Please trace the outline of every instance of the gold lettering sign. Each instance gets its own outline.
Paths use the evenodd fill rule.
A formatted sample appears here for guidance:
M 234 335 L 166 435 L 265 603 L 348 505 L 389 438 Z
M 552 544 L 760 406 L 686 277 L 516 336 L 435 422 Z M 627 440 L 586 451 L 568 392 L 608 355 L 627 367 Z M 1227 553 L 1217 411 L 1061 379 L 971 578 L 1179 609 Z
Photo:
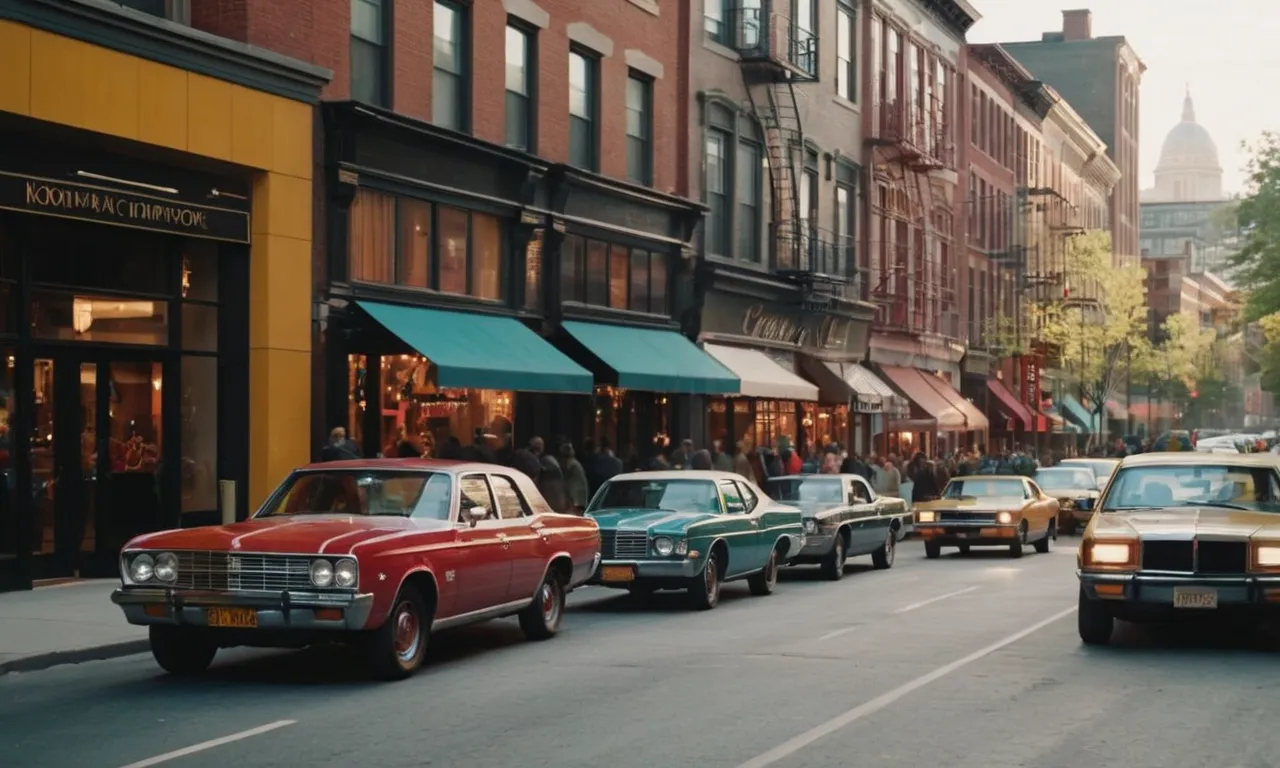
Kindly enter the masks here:
M 26 206 L 36 208 L 65 210 L 70 213 L 84 213 L 111 216 L 127 221 L 166 224 L 187 229 L 209 231 L 207 212 L 175 204 L 134 199 L 102 191 L 61 186 L 49 183 L 27 181 L 25 187 Z
M 850 322 L 848 318 L 826 315 L 815 316 L 817 323 L 805 323 L 802 319 L 766 313 L 763 303 L 750 306 L 744 315 L 742 327 L 743 335 L 764 340 L 791 344 L 802 347 L 809 346 L 821 349 L 844 349 L 847 345 Z

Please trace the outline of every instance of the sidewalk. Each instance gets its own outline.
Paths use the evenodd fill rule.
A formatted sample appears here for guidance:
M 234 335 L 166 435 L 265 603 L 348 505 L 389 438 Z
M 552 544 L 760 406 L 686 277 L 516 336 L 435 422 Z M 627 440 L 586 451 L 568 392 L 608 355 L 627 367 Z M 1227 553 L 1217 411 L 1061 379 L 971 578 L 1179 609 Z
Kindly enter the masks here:
M 10 672 L 42 670 L 53 666 L 110 658 L 145 652 L 148 648 L 146 628 L 127 624 L 120 609 L 110 602 L 110 593 L 120 583 L 115 579 L 102 579 L 39 588 L 34 590 L 0 593 L 0 676 Z

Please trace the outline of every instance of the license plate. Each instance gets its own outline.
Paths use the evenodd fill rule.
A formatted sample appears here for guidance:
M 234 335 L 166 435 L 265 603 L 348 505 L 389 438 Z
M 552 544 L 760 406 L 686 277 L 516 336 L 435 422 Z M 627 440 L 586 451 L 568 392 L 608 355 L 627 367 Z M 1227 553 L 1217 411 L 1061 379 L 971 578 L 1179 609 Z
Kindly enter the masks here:
M 1210 589 L 1175 587 L 1173 604 L 1175 608 L 1199 609 L 1216 609 L 1218 605 L 1218 596 L 1216 590 Z
M 601 581 L 610 582 L 627 582 L 634 581 L 634 572 L 632 568 L 627 566 L 605 566 L 601 568 L 600 577 Z
M 970 531 L 957 531 L 955 535 L 959 538 L 967 538 L 972 537 L 973 533 Z
M 212 607 L 207 609 L 207 625 L 211 627 L 232 628 L 255 628 L 259 625 L 257 613 L 254 609 L 244 608 Z

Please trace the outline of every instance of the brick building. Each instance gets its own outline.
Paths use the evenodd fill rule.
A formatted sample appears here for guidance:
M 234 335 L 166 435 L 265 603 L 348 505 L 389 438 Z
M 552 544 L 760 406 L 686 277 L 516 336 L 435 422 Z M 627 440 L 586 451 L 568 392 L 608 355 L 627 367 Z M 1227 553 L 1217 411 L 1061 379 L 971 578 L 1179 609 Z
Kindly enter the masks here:
M 473 3 L 448 0 L 250 0 L 205 4 L 193 22 L 237 39 L 323 64 L 337 73 L 324 95 L 317 160 L 325 183 L 316 205 L 320 244 L 315 265 L 314 441 L 319 445 L 329 427 L 343 424 L 368 453 L 400 451 L 399 443 L 448 455 L 479 442 L 498 449 L 539 436 L 610 438 L 625 458 L 649 453 L 672 433 L 689 433 L 693 393 L 737 392 L 737 380 L 680 335 L 675 299 L 686 282 L 687 246 L 704 208 L 677 195 L 684 183 L 678 168 L 682 119 L 681 13 L 651 0 L 493 0 Z

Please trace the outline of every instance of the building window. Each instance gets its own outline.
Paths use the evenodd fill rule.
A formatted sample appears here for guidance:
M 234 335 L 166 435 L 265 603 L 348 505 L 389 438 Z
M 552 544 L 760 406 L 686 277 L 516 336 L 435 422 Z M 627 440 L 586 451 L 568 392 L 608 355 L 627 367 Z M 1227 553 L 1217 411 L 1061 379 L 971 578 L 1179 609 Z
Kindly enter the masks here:
M 726 153 L 731 141 L 728 133 L 715 129 L 711 129 L 707 132 L 705 151 L 706 178 L 705 187 L 709 211 L 704 221 L 704 226 L 706 231 L 705 246 L 708 253 L 724 256 L 728 254 L 729 230 L 731 219 L 729 203 L 731 199 L 729 165 Z
M 857 102 L 856 51 L 856 11 L 851 7 L 844 5 L 842 1 L 837 7 L 837 60 L 836 87 L 838 95 L 852 102 Z
M 652 97 L 653 81 L 632 72 L 627 79 L 626 108 L 627 174 L 630 180 L 642 184 L 649 185 L 653 183 L 652 162 Z
M 761 151 L 758 144 L 740 140 L 736 148 L 736 195 L 737 207 L 735 248 L 737 257 L 742 260 L 757 263 L 761 261 L 759 242 L 761 224 L 760 209 L 761 181 Z
M 433 81 L 432 86 L 433 122 L 442 127 L 457 131 L 464 131 L 468 129 L 466 117 L 467 101 L 466 95 L 468 55 L 465 32 L 465 20 L 462 8 L 454 4 L 436 0 L 434 7 L 433 29 L 434 35 Z
M 645 313 L 667 315 L 667 254 L 608 243 L 575 235 L 567 235 L 562 252 L 562 300 Z
M 728 39 L 726 20 L 726 0 L 704 0 L 704 28 L 711 40 L 724 44 Z
M 570 70 L 570 162 L 579 167 L 593 171 L 598 170 L 597 121 L 598 89 L 598 61 L 578 51 L 571 51 L 569 56 Z
M 383 284 L 431 290 L 489 300 L 500 300 L 504 297 L 502 265 L 506 244 L 501 220 L 493 215 L 362 189 L 356 195 L 349 213 L 348 269 L 350 281 Z
M 383 0 L 351 0 L 351 34 L 350 47 L 351 83 L 350 87 L 352 99 L 377 106 L 389 106 L 389 88 L 387 47 L 390 25 L 390 14 L 386 13 Z
M 509 24 L 506 29 L 505 136 L 507 146 L 531 152 L 534 148 L 533 76 L 536 71 L 534 51 L 534 39 L 531 33 L 517 26 Z
M 836 164 L 835 213 L 835 231 L 837 239 L 835 251 L 835 265 L 837 274 L 856 278 L 858 276 L 856 255 L 857 199 L 857 172 L 855 168 L 844 164 Z

